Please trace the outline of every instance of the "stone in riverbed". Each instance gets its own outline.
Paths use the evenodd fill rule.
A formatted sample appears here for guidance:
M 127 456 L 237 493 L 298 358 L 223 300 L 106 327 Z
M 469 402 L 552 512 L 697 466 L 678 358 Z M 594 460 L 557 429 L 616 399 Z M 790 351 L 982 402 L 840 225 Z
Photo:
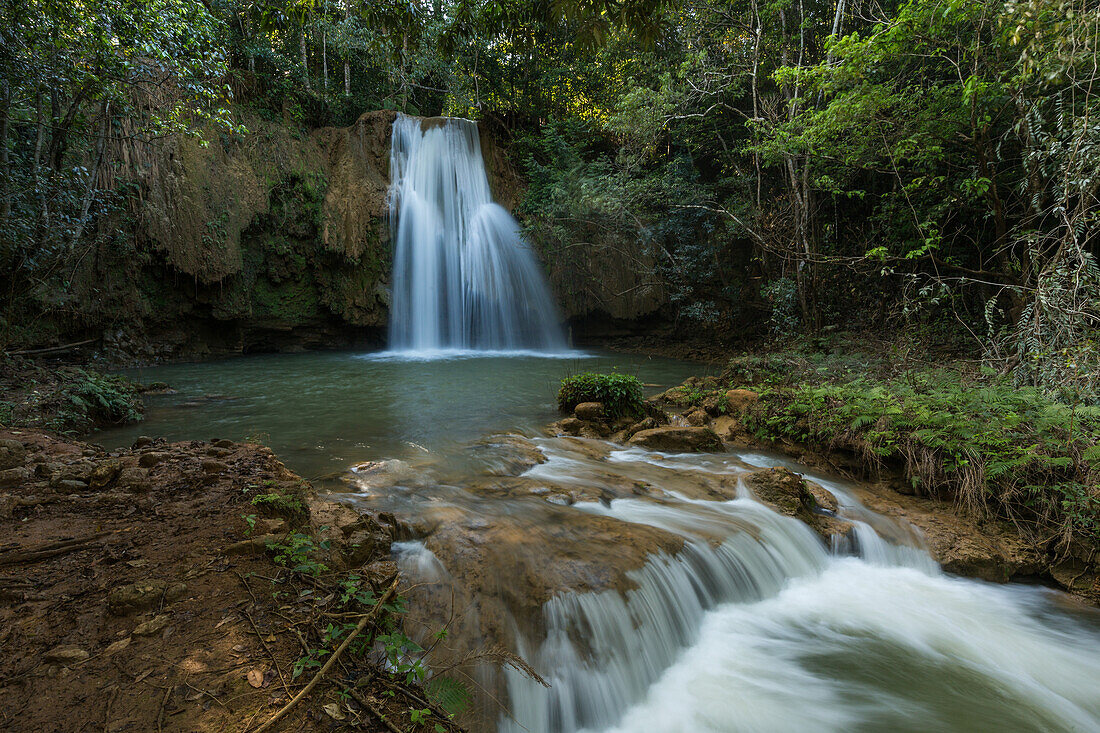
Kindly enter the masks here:
M 577 405 L 574 410 L 574 414 L 579 420 L 594 422 L 603 420 L 605 414 L 604 405 L 599 402 L 585 402 Z
M 718 451 L 722 449 L 721 441 L 713 431 L 705 427 L 680 427 L 668 426 L 641 430 L 630 438 L 629 444 L 650 450 L 669 452 L 683 452 Z
M 584 426 L 584 422 L 574 417 L 567 417 L 557 422 L 550 426 L 549 432 L 554 435 L 566 435 L 575 436 L 580 435 Z
M 743 415 L 747 410 L 759 400 L 759 394 L 750 390 L 740 389 L 731 389 L 726 392 L 725 397 L 725 403 L 727 414 L 736 417 Z

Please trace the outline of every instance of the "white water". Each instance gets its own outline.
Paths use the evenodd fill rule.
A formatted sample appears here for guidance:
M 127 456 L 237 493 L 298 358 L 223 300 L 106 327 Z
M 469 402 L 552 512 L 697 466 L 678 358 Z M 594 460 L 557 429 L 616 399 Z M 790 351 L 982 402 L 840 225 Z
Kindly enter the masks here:
M 549 690 L 516 673 L 508 673 L 509 713 L 500 718 L 501 732 L 716 733 L 743 731 L 1100 731 L 1100 627 L 1054 608 L 1055 593 L 1034 587 L 998 586 L 944 575 L 921 547 L 910 544 L 917 535 L 863 508 L 841 483 L 817 479 L 838 497 L 844 514 L 856 522 L 857 557 L 836 555 L 802 522 L 773 513 L 744 490 L 733 501 L 702 501 L 671 492 L 666 501 L 626 498 L 576 505 L 577 509 L 662 528 L 685 537 L 685 549 L 673 557 L 658 554 L 631 576 L 633 591 L 559 595 L 545 605 L 546 638 L 521 640 L 519 651 L 550 684 Z M 652 483 L 661 471 L 710 475 L 723 471 L 735 475 L 745 463 L 776 462 L 760 456 L 661 455 L 632 449 L 612 453 L 603 467 L 618 474 L 633 470 Z M 598 461 L 545 446 L 549 460 L 527 474 L 567 482 L 596 482 Z
M 392 128 L 390 216 L 394 248 L 393 291 L 389 347 L 396 352 L 449 356 L 466 350 L 489 351 L 565 351 L 566 343 L 555 306 L 539 264 L 507 210 L 492 201 L 476 123 L 456 118 L 426 120 L 399 115 Z

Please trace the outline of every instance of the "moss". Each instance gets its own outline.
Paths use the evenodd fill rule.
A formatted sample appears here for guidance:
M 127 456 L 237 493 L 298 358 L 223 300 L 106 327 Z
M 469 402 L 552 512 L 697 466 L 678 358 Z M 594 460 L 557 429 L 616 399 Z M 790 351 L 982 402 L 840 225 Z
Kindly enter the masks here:
M 276 284 L 265 278 L 258 278 L 252 289 L 253 301 L 253 314 L 256 318 L 276 321 L 282 324 L 296 325 L 315 319 L 320 315 L 320 301 L 316 288 L 311 280 L 305 279 L 286 280 Z

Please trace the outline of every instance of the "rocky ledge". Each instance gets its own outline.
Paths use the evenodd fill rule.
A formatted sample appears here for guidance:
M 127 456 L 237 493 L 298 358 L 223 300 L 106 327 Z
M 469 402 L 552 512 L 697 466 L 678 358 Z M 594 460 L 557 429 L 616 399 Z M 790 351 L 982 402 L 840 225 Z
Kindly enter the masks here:
M 1011 524 L 993 517 L 977 515 L 949 501 L 912 496 L 901 477 L 879 466 L 874 473 L 848 455 L 823 455 L 798 444 L 763 442 L 745 430 L 740 419 L 759 399 L 758 393 L 743 389 L 719 390 L 716 378 L 690 378 L 681 385 L 649 398 L 644 405 L 645 418 L 608 420 L 600 403 L 582 403 L 569 415 L 548 427 L 549 435 L 605 439 L 658 452 L 675 453 L 737 449 L 770 450 L 788 454 L 801 462 L 850 477 L 856 482 L 856 492 L 865 507 L 916 529 L 932 557 L 948 572 L 993 582 L 1036 581 L 1054 585 L 1094 604 L 1100 603 L 1100 561 L 1090 554 L 1055 555 L 1033 545 Z M 837 514 L 836 500 L 828 491 L 786 468 L 771 468 L 750 473 L 744 481 L 758 498 L 785 515 L 799 517 L 829 542 L 835 537 L 850 537 L 851 525 Z

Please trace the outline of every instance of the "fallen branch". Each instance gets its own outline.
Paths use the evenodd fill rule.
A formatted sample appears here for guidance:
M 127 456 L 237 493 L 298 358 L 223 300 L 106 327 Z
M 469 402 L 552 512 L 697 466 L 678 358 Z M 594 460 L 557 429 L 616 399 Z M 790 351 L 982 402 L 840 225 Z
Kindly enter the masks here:
M 6 553 L 0 556 L 0 566 L 33 562 L 63 554 L 81 550 L 101 544 L 100 539 L 112 533 L 108 532 L 102 532 L 85 538 L 71 539 L 45 545 L 26 551 Z
M 395 725 L 374 705 L 363 695 L 353 688 L 346 691 L 361 705 L 370 712 L 383 724 L 393 733 L 405 733 Z
M 362 617 L 356 626 L 343 641 L 324 665 L 304 688 L 271 718 L 251 733 L 257 733 L 266 730 L 279 720 L 284 717 L 311 692 L 346 650 L 352 640 L 357 637 L 378 614 L 384 606 L 396 592 L 398 581 L 396 577 L 391 585 L 379 600 L 373 609 Z
M 98 337 L 91 339 L 57 346 L 8 352 L 9 356 L 23 356 L 43 354 L 57 352 L 62 352 L 97 342 L 101 339 Z

